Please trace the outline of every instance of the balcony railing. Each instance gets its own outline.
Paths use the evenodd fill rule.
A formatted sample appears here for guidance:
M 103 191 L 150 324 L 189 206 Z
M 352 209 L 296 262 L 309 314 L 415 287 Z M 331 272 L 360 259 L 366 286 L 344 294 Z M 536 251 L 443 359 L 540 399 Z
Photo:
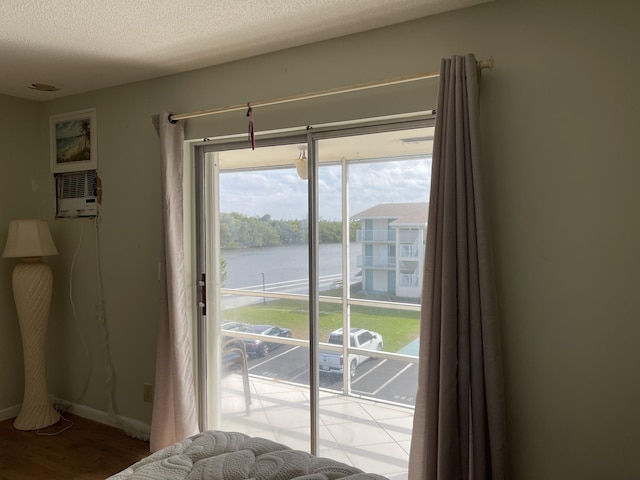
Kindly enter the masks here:
M 419 243 L 424 239 L 425 229 L 399 229 L 399 239 L 401 243 Z
M 424 253 L 423 250 L 416 245 L 401 245 L 399 252 L 399 257 L 404 258 L 420 258 L 422 257 L 421 253 Z
M 419 285 L 419 275 L 417 274 L 400 274 L 399 277 L 399 285 L 403 287 L 418 287 Z
M 357 257 L 357 266 L 360 267 L 385 268 L 395 268 L 396 264 L 396 257 L 385 257 L 365 256 L 361 255 Z
M 395 242 L 396 236 L 396 230 L 357 230 L 357 241 L 362 242 Z

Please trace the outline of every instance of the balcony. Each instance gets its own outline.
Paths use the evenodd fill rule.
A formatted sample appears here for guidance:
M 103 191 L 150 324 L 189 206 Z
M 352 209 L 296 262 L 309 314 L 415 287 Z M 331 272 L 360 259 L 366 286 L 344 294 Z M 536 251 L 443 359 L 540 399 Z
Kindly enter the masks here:
M 399 279 L 399 285 L 402 287 L 418 287 L 420 278 L 419 274 L 400 274 Z
M 395 242 L 396 238 L 396 230 L 357 230 L 357 242 L 384 242 L 391 243 Z
M 390 405 L 374 401 L 322 391 L 320 402 L 320 422 L 321 436 L 318 455 L 349 464 L 368 472 L 378 473 L 392 480 L 406 480 L 411 436 L 413 423 L 413 408 Z M 221 430 L 236 431 L 277 441 L 295 449 L 309 451 L 309 433 L 307 425 L 309 421 L 309 389 L 289 384 L 251 376 L 252 413 L 248 415 L 245 410 L 242 378 L 238 375 L 231 375 L 223 380 L 222 417 Z
M 357 258 L 357 267 L 365 267 L 385 269 L 394 269 L 396 265 L 396 257 L 380 257 L 359 255 Z
M 399 230 L 399 237 L 400 243 L 405 243 L 418 244 L 424 242 L 425 228 L 417 229 L 407 228 L 403 228 Z
M 399 254 L 399 258 L 409 258 L 413 259 L 418 258 L 422 258 L 424 255 L 424 248 L 422 248 L 417 245 L 400 245 Z

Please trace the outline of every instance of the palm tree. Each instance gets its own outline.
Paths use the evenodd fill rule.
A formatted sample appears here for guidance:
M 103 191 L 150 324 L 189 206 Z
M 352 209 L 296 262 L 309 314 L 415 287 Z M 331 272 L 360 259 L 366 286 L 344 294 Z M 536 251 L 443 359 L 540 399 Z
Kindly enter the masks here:
M 81 134 L 84 138 L 83 152 L 89 149 L 90 135 L 90 128 L 91 124 L 89 119 L 85 119 L 81 121 L 81 123 L 80 130 Z

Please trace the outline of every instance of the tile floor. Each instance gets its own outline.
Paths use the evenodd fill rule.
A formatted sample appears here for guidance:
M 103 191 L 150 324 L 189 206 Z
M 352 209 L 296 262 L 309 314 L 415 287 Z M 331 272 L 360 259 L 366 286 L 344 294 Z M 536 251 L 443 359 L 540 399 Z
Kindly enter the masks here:
M 413 410 L 405 407 L 399 407 L 373 401 L 353 398 L 330 392 L 320 392 L 320 432 L 319 455 L 350 464 L 367 472 L 377 473 L 393 480 L 406 480 L 408 456 L 412 427 Z M 222 404 L 222 429 L 271 439 L 295 449 L 309 451 L 309 392 L 302 387 L 262 378 L 250 377 L 251 393 L 250 415 L 246 414 L 241 376 L 236 374 L 226 376 L 223 383 Z

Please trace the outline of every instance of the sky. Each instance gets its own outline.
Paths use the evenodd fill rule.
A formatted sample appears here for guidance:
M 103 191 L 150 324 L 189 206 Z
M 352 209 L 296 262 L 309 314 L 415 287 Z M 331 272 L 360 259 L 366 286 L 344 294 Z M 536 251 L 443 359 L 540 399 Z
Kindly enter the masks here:
M 299 178 L 294 167 L 290 168 L 255 171 L 233 172 L 222 172 L 220 178 L 221 213 L 237 212 L 252 217 L 261 217 L 268 214 L 274 219 L 291 220 L 307 218 L 307 181 Z M 427 156 L 421 159 L 381 162 L 362 162 L 349 165 L 349 217 L 380 203 L 428 202 L 431 177 L 431 157 Z M 319 217 L 324 220 L 341 220 L 341 169 L 339 165 L 327 165 L 320 168 L 319 187 Z

